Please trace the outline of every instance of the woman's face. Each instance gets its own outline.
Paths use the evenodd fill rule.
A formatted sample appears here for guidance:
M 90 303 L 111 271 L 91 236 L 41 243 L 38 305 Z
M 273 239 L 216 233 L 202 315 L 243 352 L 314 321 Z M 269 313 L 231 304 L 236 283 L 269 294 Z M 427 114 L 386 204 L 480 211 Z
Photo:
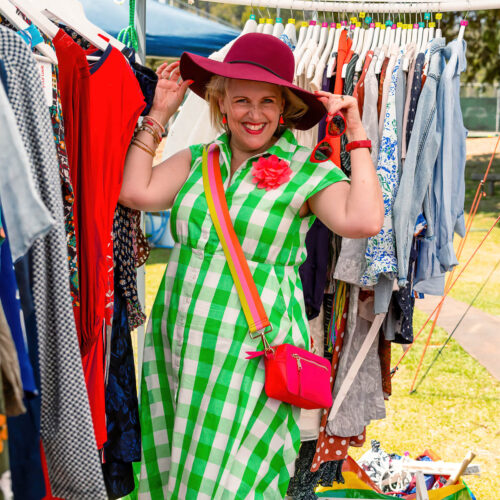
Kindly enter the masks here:
M 222 113 L 227 115 L 227 124 L 231 132 L 231 145 L 242 151 L 258 153 L 265 150 L 271 145 L 273 137 L 279 123 L 279 119 L 284 107 L 284 100 L 279 86 L 263 82 L 231 79 L 228 83 L 227 93 L 224 99 L 220 99 L 219 104 Z

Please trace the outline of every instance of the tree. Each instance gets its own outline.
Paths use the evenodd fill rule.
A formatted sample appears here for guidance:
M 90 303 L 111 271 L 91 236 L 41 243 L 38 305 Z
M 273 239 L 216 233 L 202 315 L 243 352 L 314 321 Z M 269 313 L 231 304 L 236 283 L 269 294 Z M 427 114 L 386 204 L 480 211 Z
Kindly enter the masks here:
M 464 78 L 465 82 L 488 83 L 492 84 L 500 82 L 500 10 L 489 10 L 487 11 L 472 11 L 468 13 L 467 18 L 469 24 L 466 29 L 464 38 L 467 43 L 467 68 Z M 443 34 L 447 41 L 457 37 L 460 21 L 463 17 L 461 13 L 450 12 L 443 14 L 442 26 Z

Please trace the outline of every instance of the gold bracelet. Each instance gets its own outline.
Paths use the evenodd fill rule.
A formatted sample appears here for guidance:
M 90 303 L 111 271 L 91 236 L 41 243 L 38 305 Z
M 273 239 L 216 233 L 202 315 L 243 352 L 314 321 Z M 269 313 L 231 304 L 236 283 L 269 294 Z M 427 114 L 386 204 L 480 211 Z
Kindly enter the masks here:
M 144 147 L 136 141 L 138 140 L 136 139 L 134 139 L 131 144 L 139 148 L 145 152 L 149 154 L 150 154 L 154 159 L 155 155 L 149 148 Z
M 157 131 L 148 125 L 144 124 L 137 129 L 137 133 L 138 132 L 144 131 L 150 134 L 153 138 L 157 146 L 159 145 L 161 141 L 161 137 Z
M 154 148 L 151 147 L 143 141 L 136 137 L 135 136 L 134 141 L 135 141 L 139 143 L 143 146 L 147 148 L 153 154 L 155 154 L 157 146 L 156 144 Z

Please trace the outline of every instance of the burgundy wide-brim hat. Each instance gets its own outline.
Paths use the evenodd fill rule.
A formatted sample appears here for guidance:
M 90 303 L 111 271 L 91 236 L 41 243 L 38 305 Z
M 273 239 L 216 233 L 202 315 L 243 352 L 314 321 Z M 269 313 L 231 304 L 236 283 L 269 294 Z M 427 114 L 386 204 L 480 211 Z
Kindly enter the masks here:
M 306 130 L 317 124 L 326 113 L 324 105 L 319 101 L 315 95 L 293 84 L 295 62 L 293 53 L 285 43 L 271 35 L 256 33 L 250 33 L 240 37 L 235 41 L 222 62 L 217 61 L 187 52 L 183 53 L 180 60 L 180 70 L 183 80 L 195 80 L 189 88 L 204 99 L 206 86 L 213 75 L 217 75 L 228 78 L 265 82 L 282 86 L 288 88 L 307 105 L 308 109 L 304 115 L 296 122 L 295 129 Z

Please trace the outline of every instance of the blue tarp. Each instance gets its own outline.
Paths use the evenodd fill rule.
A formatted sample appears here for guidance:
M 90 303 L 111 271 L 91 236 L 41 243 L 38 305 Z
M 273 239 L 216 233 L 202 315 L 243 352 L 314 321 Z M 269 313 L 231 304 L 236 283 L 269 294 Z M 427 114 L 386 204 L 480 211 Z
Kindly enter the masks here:
M 154 0 L 146 0 L 146 55 L 151 56 L 179 56 L 185 51 L 207 56 L 219 49 L 237 36 L 239 32 L 236 30 L 186 11 L 160 3 Z M 80 0 L 84 8 L 85 14 L 90 21 L 116 38 L 120 30 L 128 25 L 129 9 L 127 1 L 120 5 L 111 0 Z

